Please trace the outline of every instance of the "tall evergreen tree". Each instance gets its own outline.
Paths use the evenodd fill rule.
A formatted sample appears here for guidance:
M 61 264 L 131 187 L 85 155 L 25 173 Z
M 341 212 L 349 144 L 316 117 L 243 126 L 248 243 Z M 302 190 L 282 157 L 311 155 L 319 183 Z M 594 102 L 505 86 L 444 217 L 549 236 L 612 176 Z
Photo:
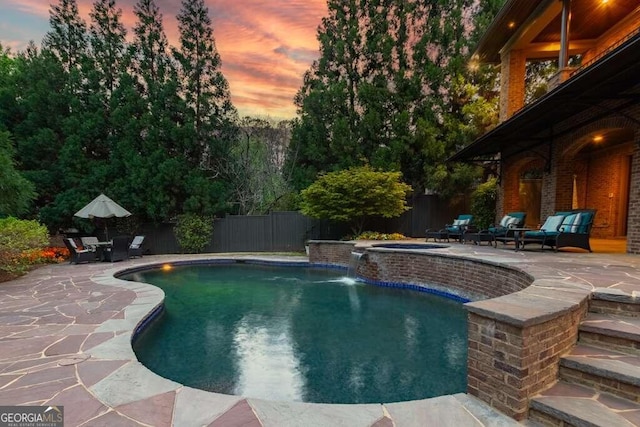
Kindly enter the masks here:
M 16 147 L 16 161 L 26 178 L 35 184 L 38 196 L 35 203 L 36 214 L 38 209 L 52 202 L 63 187 L 61 181 L 62 171 L 58 162 L 59 156 L 65 141 L 65 121 L 69 114 L 69 100 L 66 89 L 67 75 L 59 60 L 47 50 L 39 51 L 34 44 L 30 42 L 25 51 L 17 55 L 15 86 L 16 114 L 8 125 L 9 130 L 13 135 Z
M 122 10 L 116 7 L 115 0 L 96 0 L 90 13 L 91 21 L 89 38 L 91 49 L 91 57 L 95 65 L 94 67 L 98 84 L 108 101 L 116 88 L 118 84 L 120 76 L 124 71 L 128 60 L 126 38 L 127 33 L 122 22 Z
M 77 0 L 59 0 L 58 4 L 51 5 L 49 22 L 52 29 L 45 36 L 43 43 L 43 48 L 53 52 L 62 64 L 65 71 L 70 72 L 80 66 L 87 47 L 86 23 L 80 17 L 77 2 Z
M 211 20 L 203 0 L 183 0 L 181 9 L 177 17 L 180 34 L 180 49 L 173 49 L 173 54 L 179 65 L 181 93 L 188 106 L 187 120 L 192 123 L 194 132 L 195 154 L 192 158 L 196 166 L 209 170 L 222 159 L 226 158 L 228 154 L 230 137 L 233 122 L 238 118 L 231 101 L 228 83 L 221 70 L 221 59 L 216 47 Z
M 471 0 L 329 0 L 329 13 L 319 28 L 320 58 L 310 69 L 296 98 L 300 119 L 294 129 L 288 164 L 293 169 L 297 188 L 306 187 L 315 177 L 317 172 L 343 168 L 352 164 L 367 163 L 390 170 L 401 170 L 405 178 L 417 191 L 431 184 L 431 176 L 442 176 L 441 169 L 449 176 L 448 168 L 442 162 L 469 137 L 466 114 L 463 108 L 470 100 L 466 76 L 466 63 L 470 50 L 475 42 L 473 17 L 478 15 L 479 2 Z M 463 176 L 473 177 L 472 170 Z

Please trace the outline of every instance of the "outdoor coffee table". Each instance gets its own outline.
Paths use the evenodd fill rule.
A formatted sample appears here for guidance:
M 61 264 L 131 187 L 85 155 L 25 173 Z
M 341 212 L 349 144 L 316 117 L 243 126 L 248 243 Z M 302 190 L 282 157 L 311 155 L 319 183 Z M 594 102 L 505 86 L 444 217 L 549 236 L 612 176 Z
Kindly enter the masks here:
M 86 245 L 88 246 L 95 250 L 96 254 L 96 258 L 100 261 L 104 261 L 104 249 L 112 246 L 112 242 L 95 242 L 90 245 Z
M 482 242 L 488 242 L 490 246 L 495 244 L 495 238 L 494 234 L 487 231 L 482 232 L 468 232 L 464 234 L 463 238 L 463 242 L 469 241 L 477 245 L 481 245 Z
M 441 240 L 445 240 L 449 241 L 449 234 L 447 230 L 440 230 L 436 231 L 427 231 L 426 234 L 426 241 L 427 241 L 431 238 L 433 238 L 435 243 L 436 242 Z

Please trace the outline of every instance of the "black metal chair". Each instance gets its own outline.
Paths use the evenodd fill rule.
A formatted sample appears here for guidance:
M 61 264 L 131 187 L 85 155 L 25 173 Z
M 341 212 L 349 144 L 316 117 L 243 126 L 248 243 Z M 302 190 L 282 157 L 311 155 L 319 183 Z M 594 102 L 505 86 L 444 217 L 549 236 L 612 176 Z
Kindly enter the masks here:
M 63 241 L 70 253 L 70 263 L 73 264 L 73 263 L 77 264 L 83 262 L 91 262 L 96 261 L 96 252 L 92 250 L 88 249 L 79 249 L 75 242 L 72 238 L 64 238 Z
M 112 262 L 116 261 L 120 261 L 128 259 L 129 236 L 117 236 L 112 239 L 112 244 L 110 247 L 106 247 L 103 254 L 104 260 Z
M 136 235 L 133 240 L 129 246 L 128 253 L 129 257 L 133 257 L 135 256 L 142 257 L 143 253 L 143 250 L 142 245 L 144 241 L 145 237 L 144 235 Z

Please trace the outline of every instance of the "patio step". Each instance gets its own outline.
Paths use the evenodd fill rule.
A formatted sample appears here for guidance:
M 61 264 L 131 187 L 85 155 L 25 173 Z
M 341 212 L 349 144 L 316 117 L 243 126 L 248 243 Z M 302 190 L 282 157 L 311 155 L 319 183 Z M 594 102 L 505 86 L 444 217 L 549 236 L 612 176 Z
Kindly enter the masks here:
M 592 298 L 589 303 L 589 312 L 633 317 L 640 317 L 640 304 L 638 299 L 632 294 L 619 289 L 611 288 L 598 288 L 592 294 Z
M 545 426 L 576 426 L 625 427 L 640 426 L 640 404 L 606 393 L 597 391 L 592 388 L 560 381 L 537 397 L 530 401 L 529 421 Z
M 589 313 L 581 323 L 579 329 L 579 342 L 597 347 L 640 355 L 640 318 L 597 313 Z
M 562 357 L 560 361 L 560 378 L 567 382 L 591 387 L 599 391 L 609 393 L 619 397 L 640 403 L 640 356 L 616 351 L 612 351 L 582 344 L 578 344 L 569 354 Z
M 619 315 L 628 311 L 615 310 L 616 315 L 605 312 L 589 312 L 579 327 L 579 342 L 569 353 L 561 357 L 559 365 L 559 382 L 530 400 L 529 421 L 544 426 L 600 426 L 604 427 L 617 426 L 640 426 L 640 318 L 634 315 L 636 308 L 632 307 L 629 311 L 631 316 Z M 632 304 L 628 300 L 623 304 Z

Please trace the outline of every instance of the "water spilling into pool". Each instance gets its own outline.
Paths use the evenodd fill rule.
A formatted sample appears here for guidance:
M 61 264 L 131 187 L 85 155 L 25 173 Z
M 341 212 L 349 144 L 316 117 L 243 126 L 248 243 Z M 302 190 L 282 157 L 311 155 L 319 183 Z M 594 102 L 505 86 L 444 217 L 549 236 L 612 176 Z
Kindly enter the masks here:
M 158 374 L 186 385 L 210 391 L 274 400 L 334 403 L 365 403 L 413 400 L 465 391 L 467 348 L 466 313 L 460 303 L 421 292 L 380 287 L 345 281 L 341 270 L 226 264 L 225 265 L 177 267 L 167 271 L 157 270 L 135 273 L 135 280 L 153 283 L 166 291 L 165 314 L 140 335 L 133 346 L 140 361 Z

